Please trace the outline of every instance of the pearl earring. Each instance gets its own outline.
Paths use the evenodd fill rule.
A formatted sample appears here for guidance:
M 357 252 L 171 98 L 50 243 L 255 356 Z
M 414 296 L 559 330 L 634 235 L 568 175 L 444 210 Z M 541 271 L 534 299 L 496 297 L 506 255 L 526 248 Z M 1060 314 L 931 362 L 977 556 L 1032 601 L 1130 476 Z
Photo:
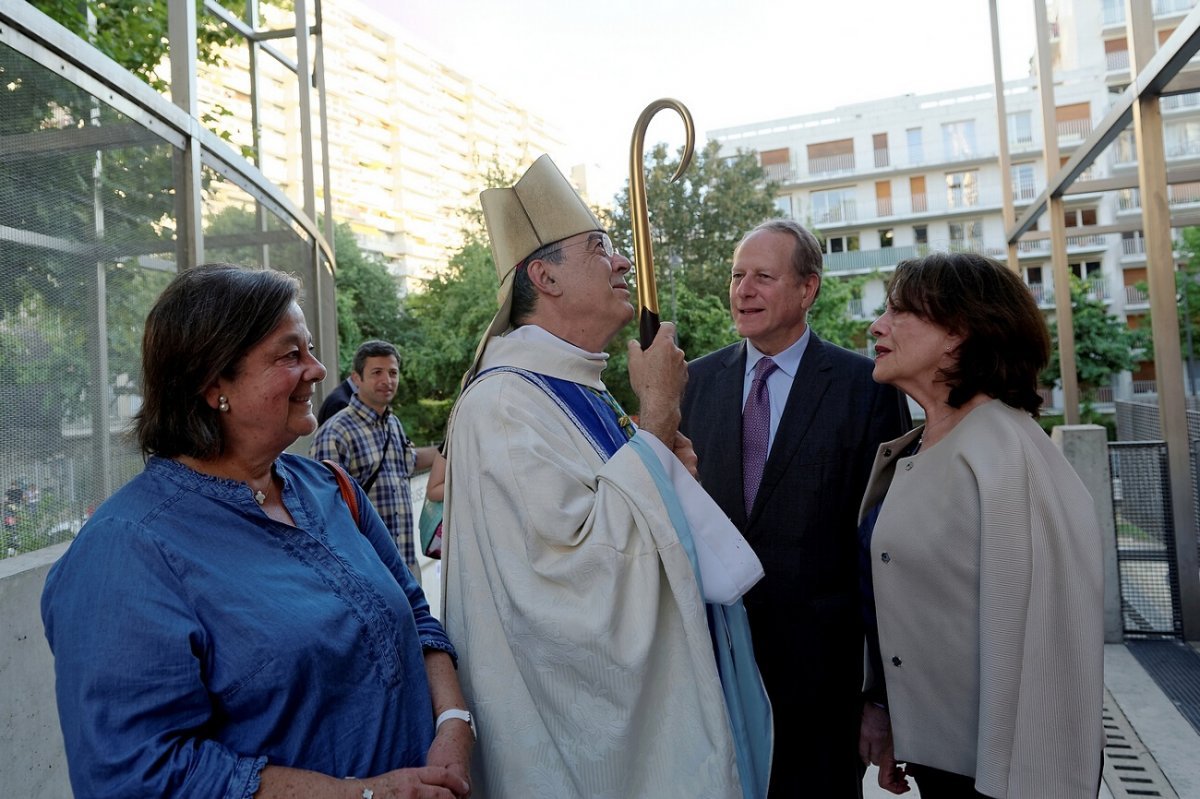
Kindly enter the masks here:
M 219 402 L 218 405 L 218 409 L 220 412 L 227 413 L 230 411 L 230 407 L 227 396 L 221 395 L 218 398 Z

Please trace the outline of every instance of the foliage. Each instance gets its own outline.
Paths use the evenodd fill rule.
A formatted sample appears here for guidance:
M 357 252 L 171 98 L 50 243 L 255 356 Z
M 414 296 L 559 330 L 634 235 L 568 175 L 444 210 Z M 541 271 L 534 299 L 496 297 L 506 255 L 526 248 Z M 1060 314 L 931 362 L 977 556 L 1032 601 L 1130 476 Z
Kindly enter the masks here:
M 343 222 L 337 224 L 334 231 L 334 247 L 336 255 L 337 271 L 335 279 L 338 327 L 338 364 L 343 375 L 349 373 L 355 351 L 362 342 L 371 339 L 379 339 L 399 344 L 405 335 L 404 310 L 399 294 L 397 282 L 382 259 L 376 255 L 362 252 L 350 226 Z
M 1076 374 L 1083 399 L 1087 402 L 1094 394 L 1096 388 L 1107 383 L 1114 374 L 1131 370 L 1137 363 L 1137 354 L 1149 345 L 1145 330 L 1132 330 L 1120 319 L 1109 314 L 1103 300 L 1089 294 L 1089 287 L 1076 277 L 1072 277 L 1071 292 L 1075 346 Z M 1061 376 L 1058 342 L 1058 325 L 1056 320 L 1050 324 L 1052 347 L 1050 363 L 1042 373 L 1041 379 L 1044 384 L 1054 384 Z
M 673 255 L 680 258 L 675 278 L 698 297 L 716 297 L 728 308 L 729 267 L 734 246 L 746 232 L 762 221 L 778 215 L 774 203 L 774 184 L 769 183 L 753 152 L 744 151 L 730 157 L 720 156 L 720 143 L 712 140 L 695 153 L 690 167 L 677 183 L 668 182 L 678 166 L 681 153 L 671 156 L 665 144 L 656 144 L 645 158 L 647 206 L 654 252 L 660 274 Z M 627 184 L 614 199 L 614 210 L 602 212 L 602 218 L 618 248 L 624 253 L 632 253 L 632 224 L 629 212 L 629 188 Z
M 480 337 L 496 312 L 497 277 L 488 245 L 476 237 L 471 237 L 450 260 L 447 268 L 427 281 L 423 291 L 409 296 L 406 303 L 409 325 L 405 333 L 403 351 L 405 355 L 404 373 L 406 390 L 412 398 L 421 397 L 440 401 L 451 400 L 456 396 L 459 384 L 471 361 Z
M 1177 306 L 1181 350 L 1185 358 L 1193 357 L 1188 348 L 1188 339 L 1189 331 L 1194 340 L 1200 333 L 1200 272 L 1200 227 L 1189 227 L 1183 229 L 1177 248 L 1182 256 L 1187 259 L 1179 270 L 1175 272 Z M 1145 329 L 1152 329 L 1152 317 L 1148 310 L 1141 327 Z M 1148 285 L 1146 281 L 1140 281 L 1135 286 L 1139 291 L 1148 292 Z
M 858 350 L 866 346 L 869 321 L 851 316 L 849 308 L 851 300 L 861 300 L 864 286 L 870 279 L 878 279 L 878 275 L 863 275 L 843 277 L 827 274 L 823 275 L 820 294 L 808 315 L 808 323 L 822 339 L 849 349 Z M 863 308 L 869 317 L 873 310 Z
M 160 92 L 165 92 L 170 85 L 156 73 L 169 55 L 167 31 L 168 0 L 30 0 L 31 5 L 49 16 Z M 193 0 L 196 7 L 197 57 L 203 64 L 222 65 L 221 50 L 239 39 L 238 33 L 204 10 L 204 0 Z M 238 0 L 219 0 L 220 4 L 237 15 L 244 11 L 244 4 Z M 95 17 L 95 26 L 88 26 L 88 12 Z

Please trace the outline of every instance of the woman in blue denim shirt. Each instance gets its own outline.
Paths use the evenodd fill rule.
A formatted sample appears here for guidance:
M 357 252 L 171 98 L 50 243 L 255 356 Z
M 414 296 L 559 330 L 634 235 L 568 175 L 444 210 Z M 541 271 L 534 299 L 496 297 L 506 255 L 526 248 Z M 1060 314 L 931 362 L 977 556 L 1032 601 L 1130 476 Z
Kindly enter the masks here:
M 474 733 L 456 677 L 453 648 L 364 494 L 355 486 L 361 518 L 357 524 L 327 467 L 283 450 L 317 427 L 311 404 L 314 385 L 325 378 L 298 303 L 299 283 L 281 272 L 212 264 L 181 272 L 150 310 L 143 343 L 143 404 L 135 430 L 147 460 L 146 469 L 102 505 L 49 575 L 41 603 L 47 637 L 55 656 L 58 705 L 75 797 L 367 797 L 466 797 Z

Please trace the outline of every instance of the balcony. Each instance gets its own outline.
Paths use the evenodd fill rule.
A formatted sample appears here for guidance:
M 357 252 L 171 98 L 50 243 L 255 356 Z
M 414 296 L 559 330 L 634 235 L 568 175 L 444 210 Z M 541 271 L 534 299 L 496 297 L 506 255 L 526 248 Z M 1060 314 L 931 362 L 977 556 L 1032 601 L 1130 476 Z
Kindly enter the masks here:
M 1193 92 L 1189 93 L 1173 95 L 1160 98 L 1160 108 L 1164 111 L 1171 111 L 1185 109 L 1195 109 L 1200 107 L 1200 93 Z
M 1040 306 L 1048 306 L 1053 304 L 1053 294 L 1052 290 L 1048 285 L 1040 283 L 1032 283 L 1027 285 L 1036 302 Z
M 824 254 L 823 260 L 825 272 L 838 273 L 873 270 L 893 267 L 900 261 L 911 258 L 921 257 L 931 252 L 928 245 L 905 246 Z
M 847 199 L 836 204 L 827 206 L 819 209 L 815 207 L 812 209 L 813 221 L 815 225 L 833 225 L 858 221 L 857 204 L 855 199 Z
M 1118 51 L 1106 52 L 1106 68 L 1108 72 L 1128 72 L 1130 66 L 1129 53 L 1127 49 Z
M 958 210 L 979 207 L 979 193 L 977 187 L 954 187 L 947 189 L 947 206 L 948 210 Z
M 1138 305 L 1144 305 L 1148 304 L 1148 296 L 1146 292 L 1139 289 L 1135 286 L 1125 286 L 1125 306 Z
M 1145 256 L 1145 239 L 1140 237 L 1134 238 L 1122 238 L 1122 256 Z
M 795 181 L 797 177 L 796 171 L 792 168 L 790 164 L 772 164 L 763 166 L 768 181 L 779 183 L 789 183 Z
M 811 176 L 828 175 L 846 172 L 851 172 L 855 170 L 855 161 L 853 153 L 838 155 L 812 158 L 808 158 L 808 171 Z
M 1081 141 L 1089 135 L 1092 129 L 1092 123 L 1090 119 L 1079 119 L 1075 120 L 1061 121 L 1056 124 L 1058 140 L 1060 144 Z
M 1093 277 L 1085 280 L 1086 295 L 1087 299 L 1091 300 L 1110 301 L 1111 298 L 1106 279 L 1102 277 Z
M 890 166 L 890 161 L 889 152 L 886 148 L 874 150 L 874 164 L 876 168 L 884 168 Z

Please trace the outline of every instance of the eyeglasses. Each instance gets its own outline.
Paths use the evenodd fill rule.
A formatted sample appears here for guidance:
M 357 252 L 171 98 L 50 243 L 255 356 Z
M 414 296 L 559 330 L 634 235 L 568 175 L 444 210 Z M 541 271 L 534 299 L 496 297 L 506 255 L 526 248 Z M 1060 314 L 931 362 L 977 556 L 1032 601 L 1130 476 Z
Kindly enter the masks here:
M 609 258 L 615 257 L 615 248 L 608 234 L 601 232 L 596 232 L 588 235 L 586 240 L 572 244 L 560 247 L 560 250 L 583 246 L 591 250 L 594 254 Z

